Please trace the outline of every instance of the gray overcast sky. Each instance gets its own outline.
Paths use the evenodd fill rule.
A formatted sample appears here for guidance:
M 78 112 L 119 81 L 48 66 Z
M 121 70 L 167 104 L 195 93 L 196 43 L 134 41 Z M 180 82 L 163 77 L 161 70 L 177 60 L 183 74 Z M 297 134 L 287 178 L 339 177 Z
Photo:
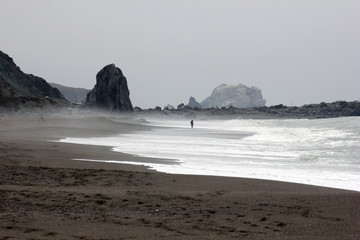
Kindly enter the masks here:
M 176 106 L 182 102 L 187 103 L 190 96 L 194 96 L 199 102 L 209 96 L 214 88 L 222 83 L 233 84 L 243 83 L 249 86 L 256 86 L 261 89 L 268 106 L 276 104 L 295 105 L 343 100 L 351 101 L 360 99 L 360 0 L 207 0 L 73 0 L 0 0 L 0 50 L 10 55 L 24 72 L 40 76 L 48 81 L 74 87 L 82 87 L 92 89 L 96 81 L 96 73 L 107 64 L 112 63 L 121 68 L 128 81 L 133 105 L 145 108 L 170 104 Z

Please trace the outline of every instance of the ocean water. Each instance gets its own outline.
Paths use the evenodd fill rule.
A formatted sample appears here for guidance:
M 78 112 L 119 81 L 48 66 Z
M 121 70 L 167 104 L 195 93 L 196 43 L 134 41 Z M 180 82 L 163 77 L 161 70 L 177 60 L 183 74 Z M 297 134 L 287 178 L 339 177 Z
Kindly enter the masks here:
M 320 119 L 311 120 L 305 119 L 282 119 L 260 120 L 243 119 L 223 120 L 195 120 L 195 126 L 191 130 L 189 120 L 148 119 L 148 125 L 154 126 L 153 130 L 100 138 L 68 138 L 60 140 L 62 142 L 111 146 L 116 151 L 142 156 L 173 160 L 174 164 L 162 163 L 106 161 L 131 164 L 145 165 L 158 171 L 169 173 L 226 176 L 276 180 L 360 191 L 360 117 L 355 117 Z M 98 159 L 76 159 L 90 161 L 103 161 Z

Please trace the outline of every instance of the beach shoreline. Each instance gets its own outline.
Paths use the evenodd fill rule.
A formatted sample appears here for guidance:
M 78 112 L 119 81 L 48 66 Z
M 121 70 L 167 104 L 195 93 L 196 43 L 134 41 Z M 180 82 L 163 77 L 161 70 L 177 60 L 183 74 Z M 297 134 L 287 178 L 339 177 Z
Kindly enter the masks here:
M 87 159 L 118 160 L 129 162 L 155 162 L 164 160 L 139 157 L 111 151 L 109 147 L 93 146 L 62 143 L 54 141 L 62 137 L 80 137 L 105 136 L 132 131 L 148 131 L 150 127 L 132 122 L 124 117 L 122 121 L 115 122 L 99 116 L 71 117 L 65 118 L 49 116 L 24 118 L 19 116 L 0 118 L 0 165 L 2 174 L 0 188 L 0 238 L 5 239 L 130 239 L 240 239 L 358 239 L 360 235 L 360 192 L 281 182 L 240 178 L 166 174 L 153 171 L 143 166 L 123 164 L 77 161 L 71 160 L 76 158 Z

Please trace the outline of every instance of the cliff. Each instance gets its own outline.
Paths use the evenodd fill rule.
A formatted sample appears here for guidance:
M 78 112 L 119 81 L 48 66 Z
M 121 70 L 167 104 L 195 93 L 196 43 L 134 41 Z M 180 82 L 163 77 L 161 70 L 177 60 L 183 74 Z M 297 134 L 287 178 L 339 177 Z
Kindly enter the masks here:
M 52 87 L 42 78 L 22 72 L 20 68 L 14 63 L 13 59 L 6 54 L 0 51 L 0 106 L 13 109 L 18 109 L 22 107 L 35 107 L 42 108 L 47 106 L 62 105 L 68 105 L 67 101 L 58 89 Z

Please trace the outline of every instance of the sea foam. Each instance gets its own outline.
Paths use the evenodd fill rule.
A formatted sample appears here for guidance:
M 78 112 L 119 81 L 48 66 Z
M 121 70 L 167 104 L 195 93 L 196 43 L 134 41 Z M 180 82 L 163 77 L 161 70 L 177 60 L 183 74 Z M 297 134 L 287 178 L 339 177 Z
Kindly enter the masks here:
M 155 126 L 152 131 L 144 131 L 110 137 L 96 138 L 68 138 L 60 140 L 64 142 L 110 146 L 116 151 L 140 156 L 164 159 L 174 159 L 175 164 L 139 162 L 133 164 L 141 164 L 162 172 L 181 174 L 190 174 L 241 177 L 285 181 L 360 191 L 360 118 L 356 117 L 348 118 L 318 119 L 314 120 L 300 119 L 247 120 L 241 119 L 208 121 L 202 120 L 195 121 L 195 126 L 191 130 L 189 121 L 183 120 L 163 120 L 149 119 L 149 125 Z M 126 162 L 114 161 L 120 163 Z

